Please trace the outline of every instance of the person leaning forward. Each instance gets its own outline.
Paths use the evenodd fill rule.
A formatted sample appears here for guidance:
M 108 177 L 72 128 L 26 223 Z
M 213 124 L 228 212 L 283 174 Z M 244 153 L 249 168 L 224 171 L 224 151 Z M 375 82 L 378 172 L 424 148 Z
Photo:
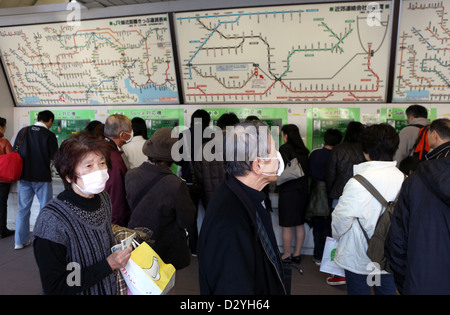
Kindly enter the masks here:
M 226 178 L 216 189 L 207 208 L 199 237 L 198 250 L 200 294 L 230 294 L 285 295 L 286 291 L 283 280 L 284 276 L 281 259 L 273 229 L 270 214 L 264 203 L 265 195 L 261 190 L 269 183 L 275 181 L 277 177 L 285 168 L 280 154 L 276 151 L 274 141 L 270 134 L 260 137 L 261 128 L 269 128 L 266 124 L 257 121 L 235 125 L 234 133 L 227 133 L 225 153 L 225 160 Z M 259 150 L 251 145 L 257 143 Z
M 106 184 L 105 191 L 109 193 L 112 204 L 112 223 L 123 227 L 127 226 L 130 215 L 130 208 L 127 202 L 126 198 L 124 180 L 127 169 L 126 165 L 122 157 L 123 152 L 121 149 L 123 145 L 130 142 L 133 138 L 132 124 L 127 116 L 116 114 L 108 117 L 105 123 L 104 132 L 105 140 L 109 143 L 111 162 L 111 168 L 108 169 L 109 179 Z
M 446 119 L 436 119 L 430 126 L 430 147 L 434 149 L 427 154 L 427 160 L 421 162 L 417 168 L 404 183 L 393 214 L 391 226 L 385 244 L 385 248 L 387 260 L 393 272 L 396 285 L 399 293 L 413 295 L 450 294 L 450 239 L 449 235 L 450 227 L 450 121 Z
M 153 231 L 152 238 L 155 242 L 153 248 L 165 263 L 170 263 L 178 270 L 189 265 L 191 255 L 187 241 L 186 230 L 194 221 L 196 208 L 190 197 L 186 182 L 171 173 L 170 167 L 173 161 L 171 154 L 171 148 L 178 138 L 171 138 L 171 130 L 167 127 L 156 130 L 151 139 L 146 141 L 142 149 L 143 153 L 149 158 L 137 168 L 130 169 L 127 173 L 125 179 L 126 196 L 131 208 L 131 215 L 128 228 L 145 227 Z

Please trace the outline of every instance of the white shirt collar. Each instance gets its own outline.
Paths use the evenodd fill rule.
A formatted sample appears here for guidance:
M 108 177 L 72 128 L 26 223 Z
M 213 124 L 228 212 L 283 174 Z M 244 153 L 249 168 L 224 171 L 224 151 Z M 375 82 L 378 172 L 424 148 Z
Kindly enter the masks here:
M 48 129 L 48 128 L 44 123 L 37 121 L 39 122 L 37 122 L 33 125 L 37 126 L 44 127 Z

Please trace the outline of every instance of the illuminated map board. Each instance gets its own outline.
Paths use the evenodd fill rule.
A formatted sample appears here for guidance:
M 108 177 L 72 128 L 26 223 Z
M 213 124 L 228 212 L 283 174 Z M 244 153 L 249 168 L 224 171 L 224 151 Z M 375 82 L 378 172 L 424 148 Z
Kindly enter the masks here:
M 58 145 L 59 147 L 61 145 L 62 141 L 79 132 L 84 130 L 91 120 L 95 120 L 95 110 L 52 110 L 52 112 L 55 116 L 54 121 L 50 129 L 57 137 Z M 34 111 L 30 111 L 30 122 L 33 126 L 37 121 L 38 113 L 41 111 L 38 110 Z
M 186 103 L 246 102 L 250 103 L 275 102 L 380 102 L 385 100 L 390 48 L 392 1 L 377 1 L 377 8 L 369 6 L 367 2 L 335 3 L 223 10 L 179 13 L 175 15 L 175 23 L 179 57 L 182 70 L 183 91 Z
M 404 0 L 401 5 L 401 10 L 397 44 L 396 63 L 396 74 L 394 82 L 393 101 L 400 101 L 412 102 L 416 101 L 427 102 L 450 102 L 450 25 L 449 20 L 450 0 L 436 1 L 422 0 L 418 1 Z
M 127 116 L 131 120 L 136 117 L 139 117 L 145 120 L 147 128 L 147 135 L 150 140 L 152 136 L 157 129 L 165 127 L 172 129 L 178 127 L 178 129 L 184 130 L 184 109 L 173 109 L 167 108 L 149 109 L 127 108 L 125 109 L 115 109 L 109 110 L 109 115 L 117 114 L 121 114 Z
M 381 108 L 380 111 L 381 121 L 387 123 L 396 129 L 398 133 L 405 127 L 409 124 L 408 119 L 406 115 L 406 107 L 404 108 Z M 427 117 L 432 121 L 437 118 L 437 110 L 438 109 L 434 108 L 427 109 L 428 113 Z
M 344 139 L 346 132 L 346 128 L 351 121 L 360 121 L 360 108 L 312 108 L 307 111 L 308 120 L 307 118 L 307 131 L 308 129 L 307 147 L 311 150 L 323 147 L 324 143 L 324 135 L 327 129 L 337 129 L 341 132 Z
M 18 106 L 40 105 L 95 105 L 179 103 L 169 25 L 167 14 L 146 16 L 82 21 L 80 26 L 69 26 L 65 23 L 0 28 L 0 54 L 15 101 Z
M 218 120 L 223 114 L 228 113 L 234 113 L 239 119 L 242 123 L 249 116 L 255 116 L 261 121 L 265 123 L 270 127 L 270 131 L 276 142 L 277 147 L 283 143 L 283 141 L 281 133 L 281 129 L 283 125 L 287 124 L 288 110 L 285 108 L 204 108 L 210 115 L 213 126 L 216 126 Z

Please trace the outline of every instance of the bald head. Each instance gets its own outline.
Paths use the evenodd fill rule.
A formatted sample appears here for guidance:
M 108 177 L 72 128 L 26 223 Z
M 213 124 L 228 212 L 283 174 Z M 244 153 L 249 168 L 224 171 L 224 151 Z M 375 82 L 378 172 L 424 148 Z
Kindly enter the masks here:
M 121 132 L 130 132 L 131 126 L 131 122 L 129 118 L 123 115 L 117 114 L 108 117 L 105 124 L 104 129 L 104 135 L 107 137 L 115 139 L 115 138 L 119 138 Z

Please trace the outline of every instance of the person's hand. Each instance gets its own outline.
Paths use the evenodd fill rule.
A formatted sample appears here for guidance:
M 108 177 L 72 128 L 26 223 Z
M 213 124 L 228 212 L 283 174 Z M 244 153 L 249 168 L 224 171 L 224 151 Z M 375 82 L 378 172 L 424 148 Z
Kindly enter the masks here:
M 109 264 L 112 270 L 120 269 L 121 268 L 125 267 L 125 266 L 130 258 L 131 256 L 132 248 L 130 245 L 130 247 L 124 250 L 118 250 L 113 253 L 109 256 L 107 257 L 107 261 Z

